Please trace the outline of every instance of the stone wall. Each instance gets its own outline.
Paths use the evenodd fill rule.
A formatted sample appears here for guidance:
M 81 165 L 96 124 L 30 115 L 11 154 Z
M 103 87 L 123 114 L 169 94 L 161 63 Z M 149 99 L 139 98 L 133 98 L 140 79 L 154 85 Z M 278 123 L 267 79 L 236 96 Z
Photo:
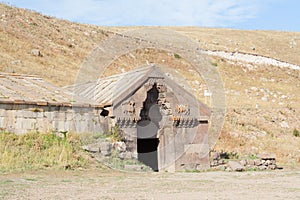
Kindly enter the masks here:
M 209 160 L 208 129 L 208 124 L 209 110 L 201 106 L 197 99 L 189 95 L 182 89 L 178 86 L 162 78 L 153 77 L 146 81 L 143 86 L 136 90 L 134 94 L 130 95 L 114 107 L 112 116 L 116 116 L 116 124 L 120 127 L 124 134 L 127 148 L 130 151 L 138 154 L 139 160 L 147 165 L 145 161 L 153 159 L 153 162 L 157 160 L 157 164 L 158 170 L 169 171 L 202 170 L 210 167 Z M 145 153 L 138 153 L 138 139 L 142 139 L 158 138 L 158 146 L 156 151 Z M 139 124 L 142 118 L 144 109 L 148 104 L 149 109 L 145 113 L 149 114 L 150 121 L 147 121 L 146 125 Z M 151 96 L 152 92 L 156 87 L 158 94 Z M 155 112 L 155 106 L 159 106 L 159 114 Z M 157 102 L 152 105 L 150 102 Z M 207 120 L 200 121 L 202 118 Z M 152 119 L 150 117 L 151 113 Z
M 39 131 L 43 132 L 54 131 L 58 132 L 63 131 L 70 131 L 79 133 L 88 132 L 103 132 L 107 129 L 108 125 L 108 121 L 104 117 L 100 117 L 101 110 L 97 108 L 87 107 L 78 107 L 56 106 L 52 106 L 20 104 L 0 104 L 0 129 L 6 131 L 12 132 L 18 134 L 23 134 L 32 131 Z

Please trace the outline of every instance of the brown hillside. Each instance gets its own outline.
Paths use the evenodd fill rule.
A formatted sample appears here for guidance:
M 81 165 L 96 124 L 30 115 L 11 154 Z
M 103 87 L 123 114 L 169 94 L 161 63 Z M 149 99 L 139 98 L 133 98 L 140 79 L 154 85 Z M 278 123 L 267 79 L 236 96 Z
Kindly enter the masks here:
M 269 66 L 251 66 L 240 63 L 234 63 L 220 58 L 214 57 L 211 62 L 219 69 L 226 89 L 228 112 L 224 128 L 220 140 L 216 146 L 216 150 L 235 151 L 246 156 L 266 152 L 271 152 L 277 155 L 279 162 L 287 164 L 300 164 L 300 138 L 293 135 L 294 130 L 300 130 L 300 75 L 299 70 Z M 121 32 L 139 27 L 102 27 L 75 23 L 46 16 L 37 13 L 0 4 L 0 43 L 1 47 L 0 54 L 0 71 L 18 73 L 35 74 L 59 86 L 72 84 L 83 61 L 98 44 L 114 32 Z M 300 33 L 269 31 L 245 31 L 239 30 L 191 27 L 168 27 L 185 35 L 199 42 L 202 48 L 208 50 L 221 50 L 229 52 L 241 52 L 260 55 L 295 64 L 300 65 Z M 128 55 L 124 55 L 112 64 L 107 74 L 119 72 L 122 68 L 126 69 L 145 64 L 147 61 L 171 66 L 187 80 L 201 100 L 205 84 L 191 71 L 186 69 L 191 67 L 188 62 L 183 59 L 179 59 L 163 51 L 157 50 L 142 50 Z

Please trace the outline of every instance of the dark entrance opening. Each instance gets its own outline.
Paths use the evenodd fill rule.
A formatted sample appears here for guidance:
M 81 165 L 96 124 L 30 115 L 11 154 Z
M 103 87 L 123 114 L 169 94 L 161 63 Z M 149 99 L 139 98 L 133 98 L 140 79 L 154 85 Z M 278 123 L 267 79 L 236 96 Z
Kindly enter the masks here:
M 152 88 L 147 93 L 147 98 L 143 103 L 143 107 L 140 113 L 141 120 L 138 122 L 137 131 L 137 144 L 138 160 L 143 163 L 150 167 L 155 171 L 158 171 L 158 151 L 159 139 L 157 138 L 157 134 L 159 127 L 159 123 L 162 118 L 157 101 L 158 103 L 158 96 L 159 92 L 155 83 Z
M 158 171 L 158 157 L 157 150 L 159 142 L 159 139 L 157 138 L 148 138 L 146 139 L 137 139 L 137 144 L 138 150 L 137 148 L 138 154 L 138 160 L 153 169 L 153 171 Z

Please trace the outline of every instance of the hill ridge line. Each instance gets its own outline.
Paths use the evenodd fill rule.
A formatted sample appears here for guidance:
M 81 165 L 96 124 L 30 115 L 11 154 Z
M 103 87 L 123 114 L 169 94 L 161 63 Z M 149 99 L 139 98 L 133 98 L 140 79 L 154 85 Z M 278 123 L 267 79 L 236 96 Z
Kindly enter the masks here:
M 288 68 L 296 70 L 300 70 L 300 66 L 284 61 L 279 60 L 271 57 L 264 56 L 257 54 L 253 54 L 241 52 L 233 52 L 218 50 L 207 50 L 201 49 L 200 52 L 205 55 L 214 56 L 237 62 L 244 62 L 259 65 L 267 65 L 285 68 Z M 151 43 L 157 43 L 154 41 L 149 41 L 142 38 L 129 36 L 130 35 L 126 35 L 126 31 L 125 33 L 120 33 L 112 31 L 106 30 L 106 32 L 111 34 L 120 36 L 124 38 L 130 38 L 134 40 L 145 41 Z

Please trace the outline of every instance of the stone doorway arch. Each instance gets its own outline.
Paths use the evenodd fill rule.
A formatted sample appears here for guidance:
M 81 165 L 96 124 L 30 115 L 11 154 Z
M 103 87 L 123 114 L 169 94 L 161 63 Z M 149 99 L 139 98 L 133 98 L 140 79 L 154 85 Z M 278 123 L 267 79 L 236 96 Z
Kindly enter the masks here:
M 158 153 L 159 137 L 158 139 L 159 124 L 162 119 L 162 115 L 160 111 L 159 105 L 157 104 L 159 95 L 159 93 L 156 82 L 151 89 L 147 93 L 146 99 L 143 103 L 143 107 L 140 112 L 140 119 L 137 125 L 137 146 L 138 160 L 152 168 L 155 172 L 159 170 L 158 161 L 159 157 Z

